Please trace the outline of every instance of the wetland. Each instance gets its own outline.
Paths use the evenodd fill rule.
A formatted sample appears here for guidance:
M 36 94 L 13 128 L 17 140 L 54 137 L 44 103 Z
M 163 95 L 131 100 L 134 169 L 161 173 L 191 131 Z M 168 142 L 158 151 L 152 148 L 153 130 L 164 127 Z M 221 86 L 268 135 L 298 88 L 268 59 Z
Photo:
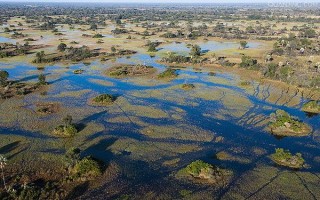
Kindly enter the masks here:
M 280 9 L 255 7 L 250 5 L 243 7 L 229 5 L 230 14 L 222 7 L 210 6 L 206 8 L 195 5 L 163 5 L 151 6 L 112 4 L 80 5 L 35 3 L 34 7 L 7 3 L 0 10 L 7 15 L 0 17 L 0 115 L 0 164 L 4 176 L 0 186 L 0 199 L 267 199 L 320 199 L 320 120 L 319 115 L 320 85 L 320 57 L 317 49 L 319 45 L 320 21 L 314 17 L 318 12 L 310 8 L 310 23 L 300 18 L 283 18 Z M 303 15 L 305 10 L 287 9 L 288 14 L 297 13 Z M 277 19 L 267 18 L 270 9 L 274 12 Z M 21 33 L 19 37 L 11 38 L 15 32 Z

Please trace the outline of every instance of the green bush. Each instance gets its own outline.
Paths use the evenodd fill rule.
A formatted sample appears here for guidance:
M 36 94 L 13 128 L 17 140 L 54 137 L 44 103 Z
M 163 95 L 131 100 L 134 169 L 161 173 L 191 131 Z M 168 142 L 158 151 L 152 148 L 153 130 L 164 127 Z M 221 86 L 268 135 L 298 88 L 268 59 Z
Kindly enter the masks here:
M 94 102 L 99 103 L 111 103 L 115 101 L 115 97 L 113 95 L 107 94 L 102 94 L 98 96 L 93 99 Z
M 85 157 L 76 164 L 74 168 L 74 173 L 80 177 L 94 177 L 98 176 L 102 174 L 102 171 L 98 162 L 89 157 Z
M 213 166 L 200 160 L 197 160 L 191 163 L 185 168 L 186 172 L 193 176 L 199 176 L 199 175 L 202 169 L 203 170 L 207 170 L 211 168 L 213 168 Z
M 158 75 L 158 78 L 173 78 L 177 77 L 176 70 L 170 68 L 164 71 Z

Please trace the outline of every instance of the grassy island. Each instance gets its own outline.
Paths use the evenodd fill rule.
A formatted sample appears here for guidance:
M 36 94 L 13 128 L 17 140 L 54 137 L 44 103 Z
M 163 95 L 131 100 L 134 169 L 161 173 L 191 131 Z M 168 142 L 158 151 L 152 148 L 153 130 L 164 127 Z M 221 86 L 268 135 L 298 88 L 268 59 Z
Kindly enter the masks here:
M 222 185 L 225 185 L 227 181 L 231 174 L 230 171 L 224 170 L 200 160 L 196 160 L 188 165 L 184 168 L 179 171 L 178 170 L 177 177 L 180 178 L 186 178 L 193 181 L 198 182 Z
M 320 113 L 320 105 L 319 101 L 311 101 L 307 103 L 302 106 L 302 111 L 310 113 Z
M 141 65 L 137 64 L 139 65 L 125 65 L 110 67 L 112 68 L 108 69 L 107 74 L 108 75 L 112 77 L 118 78 L 131 77 L 140 76 L 144 76 L 152 74 L 156 72 L 156 70 L 155 68 L 151 66 Z
M 297 154 L 293 155 L 287 150 L 285 150 L 281 148 L 277 148 L 275 153 L 271 155 L 271 159 L 276 163 L 280 165 L 285 166 L 290 168 L 299 169 L 303 167 L 305 161 L 300 153 L 295 153 Z
M 270 116 L 270 120 L 269 129 L 272 134 L 280 136 L 304 136 L 310 134 L 312 130 L 308 125 L 291 116 L 286 112 L 282 110 L 277 110 L 276 112 L 271 114 Z

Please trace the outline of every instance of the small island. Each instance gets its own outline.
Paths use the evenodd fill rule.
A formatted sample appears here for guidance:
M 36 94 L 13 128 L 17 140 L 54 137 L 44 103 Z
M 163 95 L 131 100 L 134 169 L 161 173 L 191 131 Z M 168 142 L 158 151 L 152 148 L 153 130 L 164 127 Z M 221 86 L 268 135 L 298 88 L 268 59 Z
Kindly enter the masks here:
M 279 165 L 284 166 L 295 169 L 299 169 L 303 167 L 305 161 L 300 153 L 295 153 L 297 154 L 293 155 L 287 150 L 285 150 L 281 148 L 277 148 L 275 153 L 271 155 L 271 159 L 276 163 Z
M 89 100 L 89 104 L 96 106 L 107 106 L 113 104 L 116 99 L 116 97 L 112 95 L 108 94 L 102 94 L 100 95 L 95 97 Z
M 80 157 L 81 151 L 79 148 L 72 147 L 66 151 L 65 156 L 67 162 L 68 170 L 68 174 L 66 178 L 69 182 L 72 181 L 85 181 L 92 180 L 103 173 L 102 168 L 102 164 L 100 160 L 99 161 L 92 157 L 91 156 L 87 156 L 83 158 Z
M 309 113 L 319 114 L 320 112 L 320 102 L 318 101 L 309 101 L 309 102 L 303 105 L 302 107 L 302 111 Z
M 60 110 L 60 104 L 58 103 L 37 103 L 36 106 L 36 111 L 38 114 L 45 115 L 56 113 Z
M 76 69 L 78 70 L 74 70 L 73 73 L 76 74 L 81 74 L 85 71 L 81 69 Z
M 144 76 L 148 75 L 153 74 L 157 71 L 156 70 L 154 67 L 150 66 L 137 64 L 138 65 L 123 65 L 111 67 L 111 68 L 107 70 L 107 75 L 112 77 L 119 78 L 131 77 L 140 76 Z
M 185 90 L 190 90 L 195 88 L 195 85 L 193 84 L 182 84 L 181 88 Z
M 270 117 L 270 123 L 268 127 L 271 133 L 278 136 L 305 136 L 311 133 L 312 131 L 311 127 L 310 127 L 306 124 L 296 119 L 291 116 L 286 112 L 282 110 L 277 110 L 276 112 L 271 114 Z
M 158 78 L 160 79 L 171 80 L 177 77 L 178 76 L 175 69 L 169 68 L 167 69 L 159 74 L 158 73 Z
M 200 160 L 196 160 L 184 168 L 178 171 L 176 177 L 180 179 L 187 179 L 195 182 L 212 184 L 221 185 L 226 185 L 232 173 L 230 171 L 218 168 L 218 167 L 212 165 Z
M 53 134 L 62 137 L 71 137 L 75 135 L 78 131 L 74 124 L 72 124 L 72 116 L 68 115 L 67 116 L 63 118 L 64 125 L 60 125 L 56 127 L 53 131 Z

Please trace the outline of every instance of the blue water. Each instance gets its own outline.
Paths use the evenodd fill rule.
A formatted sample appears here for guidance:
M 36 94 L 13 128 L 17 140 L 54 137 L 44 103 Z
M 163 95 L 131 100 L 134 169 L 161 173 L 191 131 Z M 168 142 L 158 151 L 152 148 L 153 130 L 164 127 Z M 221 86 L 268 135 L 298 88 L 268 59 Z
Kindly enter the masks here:
M 0 36 L 0 43 L 15 43 L 15 40 L 5 37 Z
M 201 47 L 201 49 L 204 53 L 210 51 L 214 51 L 212 52 L 226 50 L 231 49 L 235 49 L 239 47 L 239 43 L 233 42 L 222 42 L 212 41 L 209 41 L 201 43 L 197 44 Z M 174 42 L 170 44 L 166 44 L 159 47 L 161 53 L 162 52 L 175 52 L 179 54 L 185 55 L 189 53 L 187 52 L 190 52 L 190 48 L 187 47 L 187 43 L 183 42 L 179 43 Z M 262 44 L 258 42 L 248 42 L 247 48 L 252 49 L 258 48 L 258 47 L 262 46 Z

